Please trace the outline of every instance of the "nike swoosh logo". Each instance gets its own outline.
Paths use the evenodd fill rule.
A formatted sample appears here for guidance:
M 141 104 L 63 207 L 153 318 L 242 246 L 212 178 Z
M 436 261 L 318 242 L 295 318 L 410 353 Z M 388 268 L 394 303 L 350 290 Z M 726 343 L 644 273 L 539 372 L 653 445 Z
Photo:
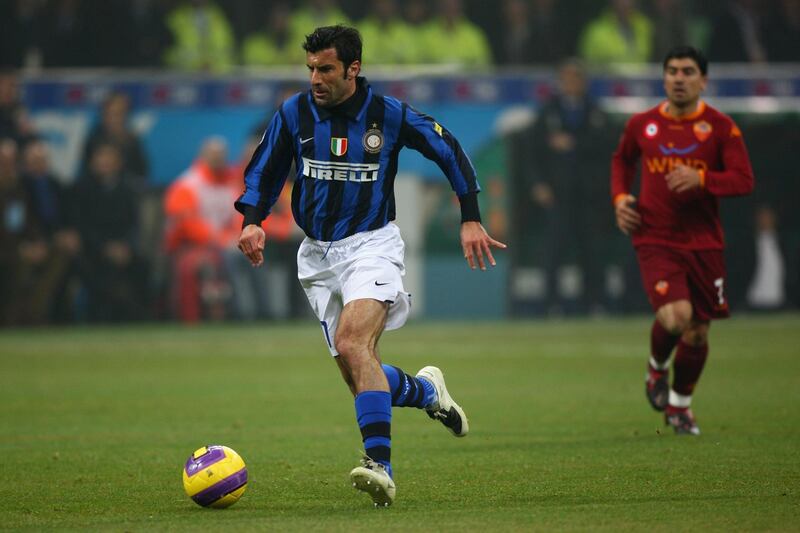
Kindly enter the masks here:
M 376 286 L 382 286 L 387 285 L 391 282 L 387 282 L 381 283 L 377 281 L 374 282 Z
M 300 144 L 304 144 L 314 139 L 314 137 L 313 136 L 306 139 L 300 139 Z

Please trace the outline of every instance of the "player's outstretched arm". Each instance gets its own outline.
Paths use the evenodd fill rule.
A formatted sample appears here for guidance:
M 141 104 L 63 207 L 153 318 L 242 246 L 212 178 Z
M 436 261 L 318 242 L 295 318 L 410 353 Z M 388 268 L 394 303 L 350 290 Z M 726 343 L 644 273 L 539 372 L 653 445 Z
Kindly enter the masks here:
M 255 268 L 263 264 L 263 252 L 265 245 L 265 233 L 261 226 L 254 224 L 249 224 L 243 228 L 239 240 L 238 247 Z
M 474 221 L 466 221 L 461 224 L 460 237 L 465 259 L 466 259 L 471 269 L 476 269 L 476 261 L 481 270 L 486 270 L 484 255 L 485 254 L 491 266 L 495 266 L 496 262 L 491 252 L 491 247 L 503 249 L 507 248 L 506 244 L 498 241 L 490 237 L 480 222 Z

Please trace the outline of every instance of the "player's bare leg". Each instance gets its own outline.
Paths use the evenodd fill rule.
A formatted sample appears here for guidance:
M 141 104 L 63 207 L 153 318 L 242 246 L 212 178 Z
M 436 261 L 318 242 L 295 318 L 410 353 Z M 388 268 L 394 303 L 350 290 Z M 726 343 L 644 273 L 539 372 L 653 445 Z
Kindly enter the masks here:
M 355 394 L 371 390 L 390 391 L 377 354 L 377 343 L 384 329 L 388 310 L 388 303 L 370 299 L 359 299 L 348 303 L 341 312 L 334 341 L 336 349 L 340 355 L 336 358 L 346 382 L 350 385 Z
M 661 306 L 656 313 L 656 317 L 665 330 L 674 335 L 680 335 L 688 328 L 691 323 L 693 312 L 691 303 L 687 300 L 678 300 Z
M 376 506 L 387 506 L 394 502 L 396 488 L 391 476 L 390 450 L 391 400 L 388 383 L 377 354 L 377 343 L 384 328 L 389 304 L 370 299 L 360 299 L 348 303 L 341 313 L 334 342 L 338 353 L 337 362 L 344 377 L 355 397 L 356 414 L 364 445 L 366 457 L 362 459 L 361 464 L 350 472 L 350 478 L 354 487 L 369 494 Z

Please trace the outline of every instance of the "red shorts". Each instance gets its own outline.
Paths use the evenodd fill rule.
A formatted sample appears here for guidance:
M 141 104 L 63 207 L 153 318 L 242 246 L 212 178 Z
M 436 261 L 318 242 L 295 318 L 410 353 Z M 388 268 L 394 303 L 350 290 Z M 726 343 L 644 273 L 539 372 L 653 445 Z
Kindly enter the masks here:
M 656 311 L 665 304 L 680 300 L 688 300 L 692 304 L 694 319 L 704 321 L 729 317 L 729 309 L 724 290 L 726 272 L 723 252 L 719 250 L 687 250 L 648 245 L 641 245 L 636 251 L 644 286 L 653 310 Z

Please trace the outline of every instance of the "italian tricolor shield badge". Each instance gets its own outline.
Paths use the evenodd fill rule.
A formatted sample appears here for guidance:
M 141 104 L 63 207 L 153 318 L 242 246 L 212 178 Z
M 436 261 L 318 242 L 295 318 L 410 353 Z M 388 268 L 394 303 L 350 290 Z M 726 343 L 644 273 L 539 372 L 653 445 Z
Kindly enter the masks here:
M 344 155 L 347 151 L 348 143 L 348 138 L 331 137 L 331 152 L 336 156 L 340 156 Z

